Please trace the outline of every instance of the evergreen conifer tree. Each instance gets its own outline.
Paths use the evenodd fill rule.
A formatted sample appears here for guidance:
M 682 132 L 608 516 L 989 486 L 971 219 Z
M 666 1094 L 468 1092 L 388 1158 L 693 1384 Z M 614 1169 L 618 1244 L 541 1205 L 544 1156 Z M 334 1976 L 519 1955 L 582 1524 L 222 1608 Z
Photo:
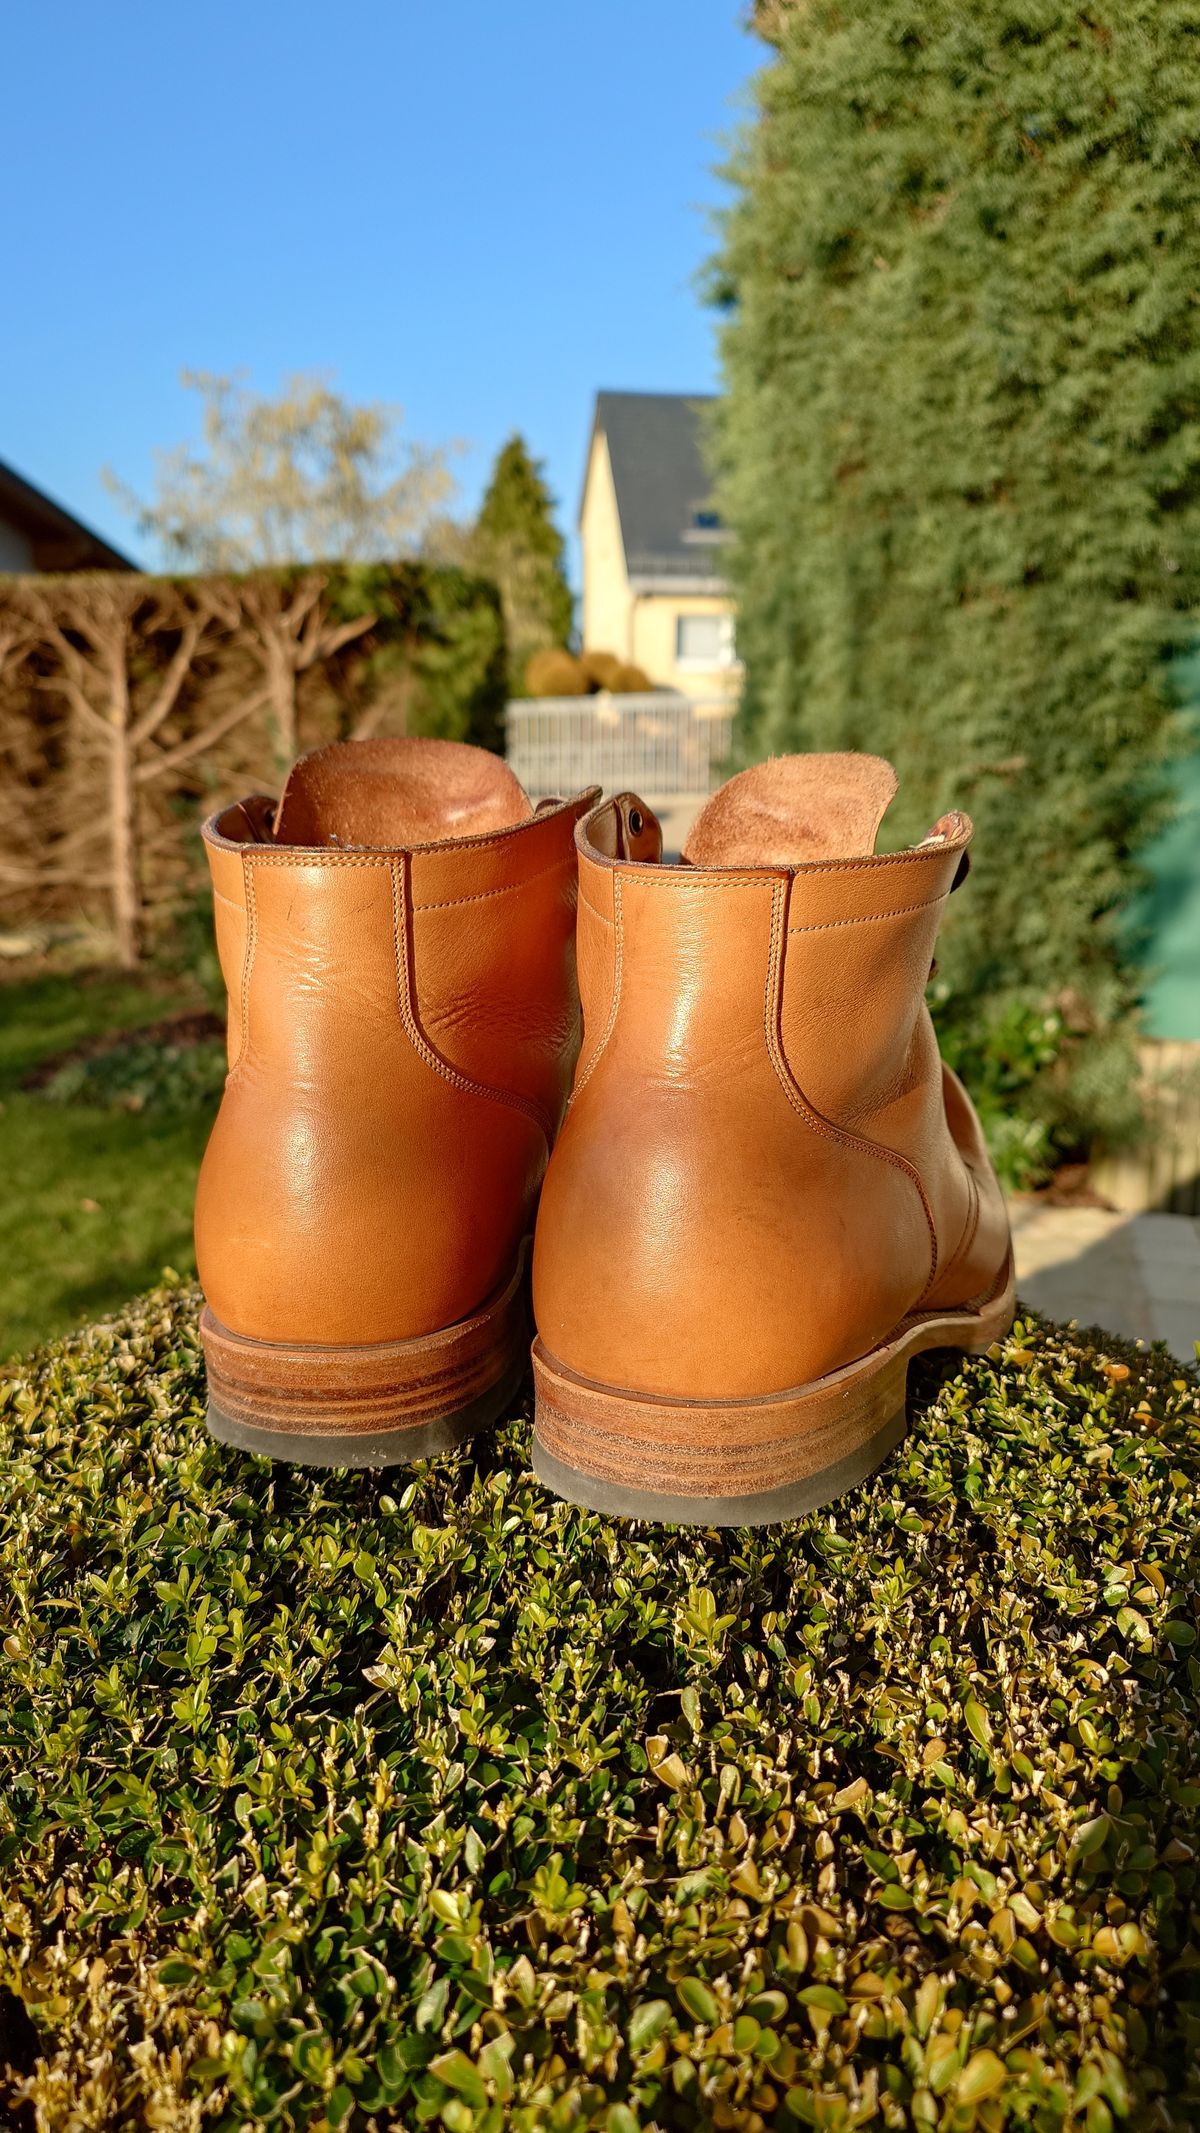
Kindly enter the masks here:
M 736 188 L 714 274 L 728 387 L 714 435 L 746 676 L 741 735 L 747 757 L 793 748 L 862 748 L 893 757 L 903 778 L 893 842 L 919 837 L 946 806 L 967 808 L 978 825 L 971 888 L 950 906 L 941 961 L 946 1046 L 1001 1093 L 1026 1079 L 1033 1163 L 1118 1128 L 1130 1094 L 1129 1010 L 1138 981 L 1117 916 L 1139 879 L 1136 855 L 1162 817 L 1163 764 L 1179 741 L 1169 655 L 1191 637 L 1200 588 L 1200 9 L 1193 0 L 994 0 L 986 7 L 945 0 L 761 0 L 757 24 L 773 48 L 730 170 Z
M 522 694 L 527 663 L 533 651 L 567 644 L 572 627 L 573 601 L 565 573 L 563 540 L 553 517 L 553 503 L 539 463 L 532 458 L 522 437 L 514 433 L 498 454 L 471 540 L 472 561 L 498 584 L 503 602 L 508 640 L 510 695 Z

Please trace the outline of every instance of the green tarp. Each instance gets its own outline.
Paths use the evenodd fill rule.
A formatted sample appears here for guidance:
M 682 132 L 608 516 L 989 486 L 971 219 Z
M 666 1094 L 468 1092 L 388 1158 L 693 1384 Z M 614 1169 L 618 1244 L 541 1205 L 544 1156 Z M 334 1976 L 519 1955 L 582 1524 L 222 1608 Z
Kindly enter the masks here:
M 1197 749 L 1175 769 L 1180 806 L 1176 819 L 1147 855 L 1153 881 L 1130 912 L 1132 922 L 1149 937 L 1142 957 L 1148 978 L 1144 999 L 1144 1031 L 1150 1038 L 1200 1041 L 1200 652 L 1195 652 L 1176 666 L 1181 692 L 1193 715 Z

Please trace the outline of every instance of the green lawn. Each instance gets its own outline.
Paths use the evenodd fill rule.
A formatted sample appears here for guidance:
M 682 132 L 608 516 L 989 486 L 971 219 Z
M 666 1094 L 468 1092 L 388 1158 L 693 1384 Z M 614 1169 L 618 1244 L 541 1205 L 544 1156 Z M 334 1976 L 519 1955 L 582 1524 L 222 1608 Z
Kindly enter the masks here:
M 168 1103 L 138 1111 L 91 1103 L 52 1103 L 40 1092 L 22 1089 L 21 1081 L 38 1064 L 101 1034 L 150 1025 L 177 1011 L 206 1004 L 196 984 L 187 978 L 66 972 L 0 981 L 0 1175 L 4 1182 L 3 1246 L 0 1250 L 0 1359 L 18 1354 L 36 1342 L 110 1310 L 171 1267 L 186 1273 L 194 1267 L 191 1219 L 195 1174 L 210 1122 L 209 1107 Z

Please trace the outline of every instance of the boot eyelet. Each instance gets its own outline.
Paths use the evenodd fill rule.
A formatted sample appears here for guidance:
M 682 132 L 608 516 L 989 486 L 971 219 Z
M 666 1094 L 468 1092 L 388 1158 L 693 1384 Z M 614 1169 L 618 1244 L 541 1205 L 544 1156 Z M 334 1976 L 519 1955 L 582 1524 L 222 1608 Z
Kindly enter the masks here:
M 635 807 L 630 809 L 628 817 L 628 825 L 630 833 L 635 836 L 639 835 L 644 827 L 644 819 L 640 810 Z

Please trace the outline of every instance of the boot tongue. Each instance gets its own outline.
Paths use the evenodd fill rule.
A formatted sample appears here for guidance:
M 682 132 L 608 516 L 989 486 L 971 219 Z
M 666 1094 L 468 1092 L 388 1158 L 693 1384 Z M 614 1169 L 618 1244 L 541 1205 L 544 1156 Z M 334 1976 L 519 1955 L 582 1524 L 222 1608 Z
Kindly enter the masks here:
M 502 758 L 467 744 L 417 737 L 371 739 L 332 744 L 300 758 L 290 771 L 275 814 L 274 841 L 285 845 L 387 849 L 453 840 L 514 826 L 531 819 L 534 810 L 517 779 Z
M 681 851 L 684 862 L 698 867 L 741 867 L 792 866 L 820 860 L 867 856 L 874 852 L 878 830 L 898 783 L 893 767 L 879 757 L 855 753 L 815 753 L 774 758 L 738 774 L 709 798 L 694 823 Z

